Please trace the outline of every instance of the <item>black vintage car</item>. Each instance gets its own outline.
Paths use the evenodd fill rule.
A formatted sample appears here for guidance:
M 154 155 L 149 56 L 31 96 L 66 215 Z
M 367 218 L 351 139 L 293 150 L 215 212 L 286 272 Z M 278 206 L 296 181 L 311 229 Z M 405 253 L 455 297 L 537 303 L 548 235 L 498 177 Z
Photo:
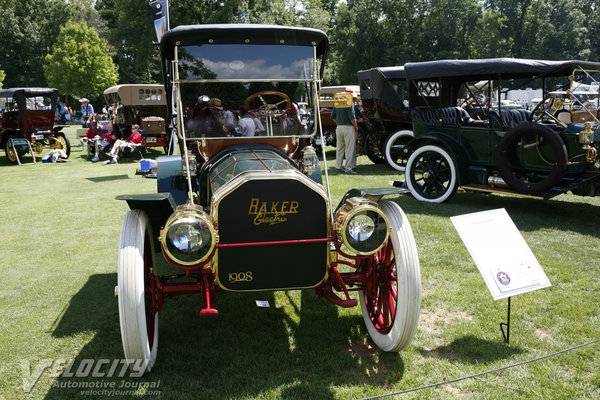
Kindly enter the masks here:
M 403 66 L 393 66 L 391 67 L 380 67 L 359 71 L 357 74 L 360 86 L 360 96 L 362 101 L 364 122 L 368 133 L 367 140 L 367 149 L 376 157 L 383 159 L 393 168 L 399 171 L 404 171 L 408 155 L 404 150 L 406 145 L 413 137 L 411 115 L 408 103 L 408 96 L 406 82 L 406 75 Z
M 405 150 L 408 156 L 405 173 L 406 185 L 416 199 L 429 202 L 442 202 L 450 199 L 459 187 L 471 190 L 547 199 L 569 191 L 575 194 L 589 196 L 600 195 L 600 160 L 597 155 L 600 144 L 600 122 L 598 118 L 598 82 L 600 63 L 573 60 L 559 61 L 502 58 L 473 60 L 445 60 L 404 64 L 409 85 L 409 99 L 412 115 L 414 139 L 409 142 Z M 503 107 L 513 90 L 527 88 L 542 88 L 545 98 L 529 109 Z M 586 97 L 580 94 L 584 88 L 588 89 Z
M 68 137 L 61 131 L 63 127 L 54 125 L 58 99 L 58 90 L 53 88 L 23 87 L 25 88 L 13 88 L 0 90 L 0 145 L 4 150 L 9 162 L 16 164 L 22 164 L 22 157 L 26 154 L 31 154 L 34 163 L 36 153 L 40 154 L 46 148 L 62 150 L 67 158 L 70 154 L 70 143 Z
M 410 343 L 418 324 L 420 301 L 420 272 L 417 250 L 409 222 L 397 203 L 380 199 L 383 195 L 402 193 L 402 189 L 352 189 L 335 209 L 331 203 L 327 170 L 322 171 L 305 126 L 284 118 L 292 100 L 316 92 L 329 44 L 326 34 L 315 29 L 264 25 L 201 25 L 177 27 L 165 33 L 160 44 L 164 70 L 165 92 L 175 94 L 167 99 L 169 108 L 174 107 L 174 124 L 181 156 L 164 156 L 157 161 L 158 193 L 118 196 L 131 206 L 122 226 L 118 262 L 118 299 L 122 341 L 126 359 L 144 360 L 148 371 L 153 366 L 157 353 L 159 312 L 171 295 L 201 293 L 200 316 L 217 316 L 215 298 L 218 292 L 251 292 L 271 290 L 312 289 L 317 295 L 343 307 L 360 305 L 369 334 L 377 346 L 386 351 L 398 351 Z M 163 273 L 156 268 L 155 257 L 165 258 L 171 269 Z

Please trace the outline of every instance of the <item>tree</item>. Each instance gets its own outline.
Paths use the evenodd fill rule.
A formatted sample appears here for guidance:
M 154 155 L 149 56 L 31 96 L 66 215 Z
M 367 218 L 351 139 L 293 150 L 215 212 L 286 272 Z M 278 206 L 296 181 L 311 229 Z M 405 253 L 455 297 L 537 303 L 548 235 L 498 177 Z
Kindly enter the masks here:
M 115 85 L 118 79 L 116 66 L 109 55 L 106 41 L 100 39 L 96 31 L 92 28 L 87 27 L 86 23 L 70 23 L 62 28 L 52 49 L 52 53 L 46 56 L 44 70 L 49 85 L 57 88 L 63 94 L 68 94 L 80 98 L 85 96 L 90 97 L 95 97 L 99 95 L 108 87 Z
M 473 35 L 470 39 L 470 51 L 469 53 L 471 58 L 486 58 L 507 57 L 511 55 L 511 51 L 513 44 L 513 37 L 505 37 L 502 33 L 505 29 L 507 25 L 507 16 L 501 16 L 497 11 L 485 10 L 482 15 L 478 20 L 476 26 L 476 31 L 479 34 Z
M 147 0 L 101 0 L 96 3 L 96 9 L 106 24 L 106 28 L 101 35 L 106 38 L 114 55 L 114 61 L 119 67 L 120 83 L 147 83 L 160 82 L 162 79 L 160 67 L 160 61 L 153 42 L 156 38 L 150 7 Z
M 2 85 L 4 80 L 6 76 L 3 70 L 0 70 L 0 88 L 1 90 L 3 86 Z
M 70 18 L 72 9 L 64 0 L 40 0 L 20 1 L 0 0 L 0 7 L 2 14 L 0 19 L 0 52 L 3 60 L 11 60 L 4 63 L 3 68 L 6 74 L 5 86 L 9 87 L 30 86 L 46 86 L 43 69 L 44 56 L 48 53 L 57 36 L 60 29 Z

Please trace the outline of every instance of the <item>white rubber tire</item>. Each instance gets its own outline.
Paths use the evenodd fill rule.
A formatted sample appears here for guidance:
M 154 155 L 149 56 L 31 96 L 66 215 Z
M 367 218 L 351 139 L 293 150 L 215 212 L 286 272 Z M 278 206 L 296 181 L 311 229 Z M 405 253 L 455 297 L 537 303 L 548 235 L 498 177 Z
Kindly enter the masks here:
M 406 163 L 405 180 L 408 188 L 413 196 L 418 200 L 433 203 L 441 203 L 446 201 L 454 195 L 458 187 L 458 175 L 455 160 L 444 148 L 433 144 L 417 148 L 411 155 Z M 431 188 L 433 186 L 444 189 L 427 197 L 424 193 L 423 187 Z M 444 164 L 432 163 L 427 157 L 426 153 L 433 154 L 437 154 L 437 160 L 443 159 Z M 432 168 L 424 172 L 431 173 L 433 183 L 427 183 L 422 170 L 423 166 Z M 440 184 L 440 179 L 444 179 L 444 183 Z M 438 168 L 441 164 L 443 168 Z M 416 175 L 421 175 L 417 179 Z M 417 186 L 420 184 L 424 186 Z
M 395 142 L 402 141 L 411 141 L 414 137 L 414 133 L 409 130 L 402 130 L 394 133 L 388 137 L 385 143 L 384 148 L 384 155 L 387 162 L 390 167 L 398 171 L 403 172 L 405 171 L 406 164 L 398 164 L 392 156 L 392 146 Z
M 122 227 L 120 239 L 118 261 L 118 301 L 121 335 L 125 358 L 131 362 L 138 362 L 142 359 L 146 366 L 146 371 L 150 371 L 156 359 L 158 343 L 158 311 L 154 316 L 154 324 L 152 346 L 150 342 L 147 329 L 145 291 L 145 280 L 144 273 L 146 268 L 153 267 L 145 264 L 145 256 L 149 256 L 153 264 L 154 250 L 154 242 L 148 217 L 145 212 L 138 210 L 131 210 L 126 215 Z
M 386 216 L 392 228 L 389 239 L 393 248 L 397 279 L 396 282 L 397 296 L 395 317 L 390 330 L 386 333 L 379 332 L 372 322 L 364 298 L 364 291 L 360 292 L 360 301 L 363 318 L 370 336 L 374 343 L 381 349 L 387 352 L 397 352 L 409 345 L 415 334 L 420 316 L 421 288 L 420 266 L 416 244 L 409 221 L 399 205 L 393 202 L 384 200 L 379 202 L 380 207 Z

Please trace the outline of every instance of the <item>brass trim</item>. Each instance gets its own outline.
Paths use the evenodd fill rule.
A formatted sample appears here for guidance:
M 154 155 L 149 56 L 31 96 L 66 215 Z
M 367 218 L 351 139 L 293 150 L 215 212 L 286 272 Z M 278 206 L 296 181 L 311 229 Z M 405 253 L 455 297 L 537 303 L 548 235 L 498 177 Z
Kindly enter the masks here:
M 335 223 L 334 227 L 343 244 L 353 252 L 358 255 L 369 255 L 374 254 L 382 248 L 389 239 L 389 237 L 391 230 L 391 226 L 387 217 L 383 211 L 379 208 L 377 203 L 368 199 L 360 197 L 354 197 L 346 200 L 337 212 L 335 216 Z M 386 235 L 384 239 L 378 247 L 370 252 L 358 251 L 349 244 L 346 235 L 346 228 L 348 224 L 357 213 L 367 210 L 374 211 L 382 217 L 386 224 Z
M 178 264 L 185 267 L 195 266 L 207 260 L 211 255 L 218 241 L 218 235 L 215 231 L 214 226 L 209 215 L 198 205 L 187 203 L 188 204 L 179 205 L 176 210 L 167 220 L 163 229 L 161 230 L 159 238 L 162 248 L 167 256 L 172 260 Z M 211 237 L 211 246 L 208 252 L 200 259 L 189 262 L 182 261 L 177 258 L 168 250 L 167 241 L 167 233 L 169 229 L 174 223 L 183 218 L 187 218 L 192 217 L 205 222 L 209 229 Z
M 211 215 L 214 226 L 218 227 L 218 210 L 221 201 L 234 191 L 247 182 L 259 180 L 273 180 L 290 179 L 299 181 L 307 186 L 323 198 L 326 206 L 326 211 L 323 217 L 327 220 L 326 231 L 327 237 L 331 238 L 331 226 L 329 217 L 330 213 L 330 202 L 322 186 L 309 178 L 299 171 L 294 169 L 288 170 L 267 172 L 261 171 L 247 171 L 237 176 L 213 193 L 211 201 Z M 261 291 L 286 290 L 314 288 L 322 284 L 328 277 L 328 273 L 331 262 L 331 252 L 327 251 L 326 267 L 323 279 L 316 285 L 308 287 L 286 288 L 274 288 L 255 290 L 232 290 L 225 287 L 220 283 L 218 278 L 219 258 L 219 250 L 218 247 L 212 260 L 212 270 L 215 276 L 215 281 L 221 289 L 228 291 L 246 292 Z

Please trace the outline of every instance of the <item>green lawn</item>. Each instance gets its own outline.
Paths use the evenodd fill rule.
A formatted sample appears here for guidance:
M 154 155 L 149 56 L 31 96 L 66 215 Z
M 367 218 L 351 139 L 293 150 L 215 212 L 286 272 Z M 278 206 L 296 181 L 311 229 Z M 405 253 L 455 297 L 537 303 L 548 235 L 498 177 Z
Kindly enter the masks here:
M 57 387 L 77 381 L 120 386 L 146 381 L 160 386 L 155 389 L 144 387 L 125 397 L 152 398 L 154 389 L 165 399 L 358 399 L 417 387 L 511 365 L 600 338 L 600 199 L 564 195 L 549 201 L 483 195 L 459 191 L 448 204 L 432 205 L 418 202 L 409 195 L 389 198 L 399 203 L 409 217 L 419 249 L 422 278 L 422 306 L 419 327 L 413 343 L 400 354 L 382 353 L 371 344 L 358 307 L 344 310 L 316 297 L 313 290 L 243 294 L 217 293 L 218 318 L 200 319 L 200 296 L 192 295 L 169 299 L 160 314 L 159 354 L 154 370 L 143 378 L 57 378 L 49 367 L 27 394 L 24 389 L 48 359 L 58 368 L 75 359 L 73 371 L 92 360 L 123 358 L 115 293 L 118 239 L 127 204 L 113 199 L 119 194 L 156 192 L 156 181 L 134 175 L 140 164 L 132 160 L 115 165 L 86 162 L 83 148 L 74 145 L 69 163 L 12 166 L 0 151 L 0 198 L 2 202 L 0 233 L 0 400 L 27 399 L 107 398 L 102 395 L 88 396 L 79 389 Z M 506 300 L 494 301 L 450 220 L 451 216 L 505 207 L 551 280 L 552 287 L 512 297 L 510 346 L 504 343 L 498 325 L 506 320 Z M 600 398 L 600 342 L 555 357 L 444 386 L 410 393 L 396 398 L 553 399 Z M 364 156 L 359 158 L 358 175 L 330 174 L 334 206 L 351 187 L 381 187 L 400 177 L 385 166 L 374 165 Z M 269 300 L 271 308 L 258 308 L 254 300 Z M 73 128 L 68 128 L 72 144 L 77 144 Z M 153 150 L 147 154 L 153 158 L 163 153 Z M 498 254 L 509 250 L 498 243 Z M 330 150 L 328 160 L 331 166 L 335 154 Z

